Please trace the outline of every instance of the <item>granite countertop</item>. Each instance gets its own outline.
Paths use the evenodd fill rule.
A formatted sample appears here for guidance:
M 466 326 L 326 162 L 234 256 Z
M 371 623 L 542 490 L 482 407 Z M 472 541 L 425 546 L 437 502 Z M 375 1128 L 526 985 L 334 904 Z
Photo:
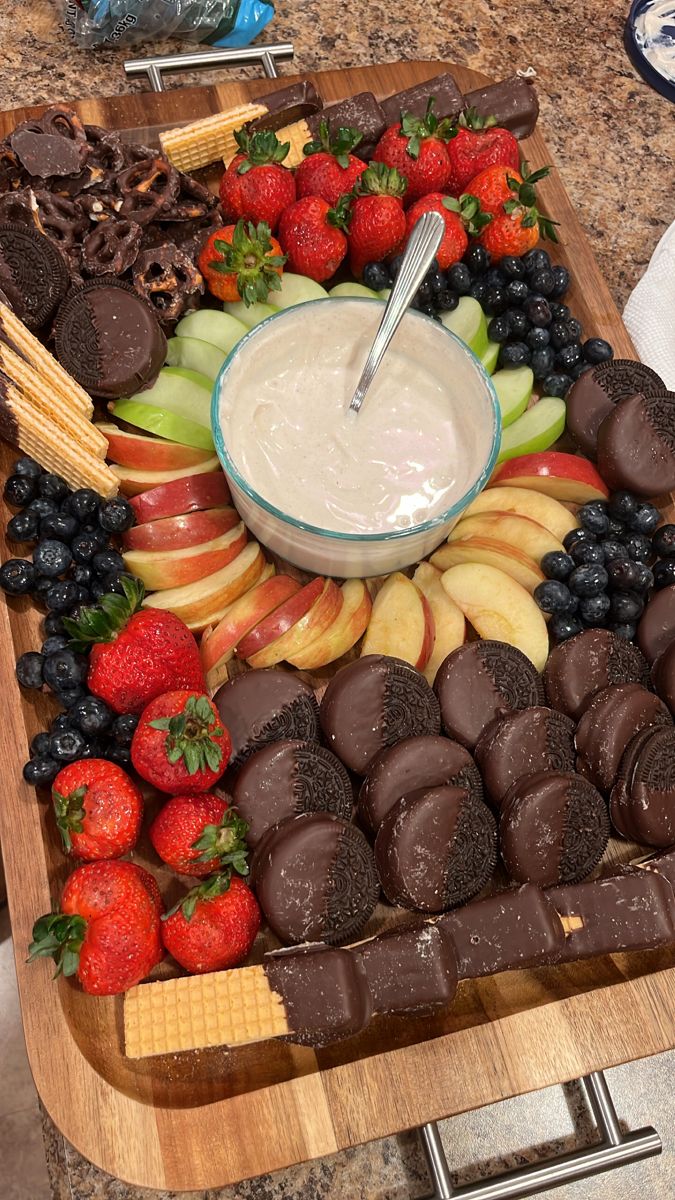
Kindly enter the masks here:
M 295 64 L 284 64 L 282 74 L 411 58 L 461 62 L 498 78 L 530 65 L 536 68 L 543 129 L 603 272 L 620 308 L 645 268 L 658 239 L 675 216 L 672 149 L 675 142 L 675 106 L 648 88 L 634 71 L 623 50 L 622 31 L 629 0 L 533 0 L 519 7 L 508 0 L 474 0 L 470 6 L 442 4 L 441 0 L 410 0 L 404 5 L 386 4 L 381 0 L 352 0 L 348 6 L 319 0 L 278 0 L 278 15 L 262 39 L 294 42 Z M 85 52 L 72 47 L 58 22 L 66 0 L 3 0 L 0 13 L 0 104 L 2 108 L 134 90 L 122 70 L 123 51 Z M 382 1200 L 424 1195 L 429 1187 L 415 1136 L 406 1134 L 223 1191 L 188 1194 L 196 1200 L 314 1200 L 330 1195 L 338 1200 Z M 130 1188 L 95 1169 L 63 1140 L 45 1114 L 45 1140 L 55 1198 L 86 1197 L 90 1200 L 168 1200 L 169 1194 Z M 180 83 L 207 83 L 225 73 L 181 77 Z M 178 42 L 155 45 L 137 53 L 177 51 Z M 174 76 L 168 86 L 180 86 Z

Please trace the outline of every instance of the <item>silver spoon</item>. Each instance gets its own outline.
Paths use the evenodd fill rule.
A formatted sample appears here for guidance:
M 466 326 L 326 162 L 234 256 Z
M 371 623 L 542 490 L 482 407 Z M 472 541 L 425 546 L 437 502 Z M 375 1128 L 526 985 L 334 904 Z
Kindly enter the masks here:
M 387 302 L 382 318 L 356 389 L 349 406 L 349 410 L 358 413 L 368 390 L 402 318 L 428 270 L 432 260 L 437 252 L 445 230 L 445 223 L 440 213 L 430 211 L 423 214 L 413 227 L 403 258 L 402 264 Z

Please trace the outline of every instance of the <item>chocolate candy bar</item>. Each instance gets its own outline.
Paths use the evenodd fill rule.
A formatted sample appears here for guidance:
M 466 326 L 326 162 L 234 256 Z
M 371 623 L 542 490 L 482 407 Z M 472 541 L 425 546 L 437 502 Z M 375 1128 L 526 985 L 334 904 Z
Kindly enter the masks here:
M 452 75 L 447 72 L 391 96 L 381 102 L 387 127 L 398 123 L 403 112 L 422 118 L 426 114 L 429 98 L 434 97 L 434 113 L 438 118 L 448 117 L 455 120 L 466 103 Z
M 546 895 L 562 918 L 576 919 L 576 926 L 563 946 L 562 961 L 573 961 L 606 954 L 654 948 L 673 944 L 675 940 L 675 892 L 665 877 L 655 872 L 636 869 L 610 878 L 548 889 Z
M 286 1015 L 290 1040 L 318 1047 L 356 1034 L 369 1023 L 373 1011 L 370 991 L 360 958 L 346 950 L 319 945 L 306 947 L 294 952 L 283 951 L 267 955 L 263 964 L 266 977 L 273 991 L 281 997 Z
M 455 995 L 458 975 L 456 958 L 453 943 L 434 924 L 426 922 L 404 930 L 392 930 L 352 948 L 353 956 L 359 960 L 365 974 L 372 1001 L 373 1013 L 426 1014 L 449 1007 Z
M 306 124 L 309 131 L 309 140 L 318 137 L 322 119 L 328 123 L 330 136 L 334 139 L 340 127 L 356 128 L 361 134 L 361 140 L 353 152 L 365 161 L 371 157 L 377 143 L 388 124 L 381 106 L 371 92 L 363 92 L 324 109 L 307 120 Z
M 531 80 L 514 75 L 502 81 L 475 90 L 464 95 L 464 108 L 475 108 L 482 117 L 494 116 L 499 126 L 511 130 L 518 139 L 528 137 L 534 130 L 539 112 L 539 105 L 536 90 Z
M 257 97 L 255 102 L 267 110 L 265 114 L 254 118 L 246 124 L 248 131 L 252 133 L 257 131 L 266 130 L 276 131 L 285 126 L 307 118 L 320 111 L 323 107 L 322 99 L 310 81 L 300 81 L 265 96 Z
M 535 885 L 527 884 L 519 888 L 503 892 L 442 915 L 435 925 L 454 945 L 460 979 L 477 978 L 507 970 L 556 961 L 562 955 L 565 944 L 565 930 L 549 896 Z

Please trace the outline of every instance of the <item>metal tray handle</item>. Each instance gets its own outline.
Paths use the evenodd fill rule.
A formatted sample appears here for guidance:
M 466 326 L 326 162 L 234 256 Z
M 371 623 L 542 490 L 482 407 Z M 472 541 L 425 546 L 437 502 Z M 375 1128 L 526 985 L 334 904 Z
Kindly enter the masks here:
M 175 73 L 225 66 L 240 66 L 252 64 L 261 64 L 264 74 L 269 78 L 278 78 L 277 62 L 293 59 L 294 49 L 292 43 L 276 43 L 243 48 L 204 50 L 179 54 L 149 57 L 124 61 L 124 69 L 127 77 L 147 76 L 152 90 L 158 93 L 165 91 L 162 72 Z

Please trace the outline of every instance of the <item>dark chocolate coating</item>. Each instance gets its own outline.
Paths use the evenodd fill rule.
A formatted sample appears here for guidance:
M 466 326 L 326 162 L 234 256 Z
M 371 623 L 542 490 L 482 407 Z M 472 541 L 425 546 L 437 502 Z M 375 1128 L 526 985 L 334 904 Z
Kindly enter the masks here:
M 597 448 L 598 468 L 602 477 L 612 490 L 626 489 L 643 498 L 650 498 L 675 489 L 675 393 L 665 391 L 647 398 L 640 394 L 621 400 L 601 423 L 598 431 Z
M 595 366 L 582 374 L 569 391 L 566 398 L 567 410 L 566 415 L 567 427 L 573 439 L 583 453 L 592 459 L 596 457 L 598 429 L 605 417 L 609 415 L 620 400 L 638 393 L 648 396 L 664 390 L 665 385 L 655 371 L 640 362 L 626 359 L 613 359 Z
M 320 709 L 321 729 L 330 748 L 348 768 L 359 774 L 366 774 L 375 757 L 383 748 L 394 744 L 406 737 L 430 734 L 435 735 L 440 732 L 440 716 L 438 702 L 428 683 L 416 669 L 398 658 L 381 655 L 368 655 L 346 665 L 330 681 L 322 699 Z
M 391 930 L 354 947 L 352 953 L 362 964 L 370 991 L 374 1013 L 388 1013 L 421 1015 L 448 1008 L 454 998 L 458 978 L 456 957 L 452 941 L 443 935 L 438 927 L 431 921 L 408 929 Z
M 648 687 L 650 681 L 648 664 L 636 646 L 608 630 L 596 628 L 586 630 L 552 648 L 544 673 L 544 683 L 549 704 L 577 722 L 596 693 L 612 685 L 638 683 Z
M 529 659 L 518 649 L 506 643 L 494 640 L 479 640 L 467 643 L 453 651 L 439 667 L 434 684 L 434 690 L 439 699 L 444 732 L 472 751 L 491 721 L 511 711 L 545 703 L 542 679 Z
M 86 152 L 86 146 L 81 142 L 56 134 L 51 134 L 23 127 L 15 130 L 10 137 L 10 145 L 25 170 L 34 177 L 45 179 L 49 177 L 73 175 L 80 171 Z
M 312 688 L 290 672 L 271 668 L 246 672 L 224 683 L 213 698 L 222 720 L 229 732 L 232 741 L 231 768 L 237 770 L 252 754 L 273 742 L 291 738 L 314 742 L 318 742 L 318 705 Z
M 422 119 L 425 115 L 430 97 L 435 99 L 433 114 L 440 118 L 448 117 L 455 120 L 465 105 L 464 99 L 452 75 L 446 72 L 391 96 L 381 102 L 387 128 L 400 122 L 402 113 L 408 113 Z
M 654 732 L 652 726 L 643 729 L 630 739 L 622 756 L 618 772 L 610 794 L 609 811 L 612 824 L 617 832 L 628 840 L 640 840 L 635 835 L 630 827 L 630 788 L 634 769 L 641 751 Z
M 355 938 L 374 910 L 379 896 L 379 887 L 372 851 L 363 833 L 355 826 L 325 813 L 304 813 L 289 818 L 267 832 L 256 848 L 251 865 L 251 882 L 263 912 L 271 928 L 284 944 L 294 944 L 321 940 L 335 945 Z
M 523 777 L 541 771 L 574 771 L 575 762 L 574 739 L 574 723 L 566 716 L 549 708 L 539 706 L 518 710 L 494 721 L 485 732 L 476 746 L 476 760 L 480 769 L 488 796 L 494 806 L 499 809 L 510 787 Z
M 631 756 L 621 797 L 619 819 L 630 838 L 642 844 L 665 849 L 675 844 L 675 727 L 651 730 L 643 737 Z
M 286 739 L 266 746 L 251 756 L 238 773 L 232 792 L 235 806 L 248 825 L 246 840 L 250 847 L 255 847 L 267 830 L 289 817 L 304 812 L 328 812 L 347 821 L 351 819 L 353 807 L 353 789 L 347 771 L 335 756 L 315 743 L 293 739 Z
M 265 956 L 263 963 L 265 974 L 274 992 L 282 997 L 290 1029 L 288 1041 L 319 1047 L 352 1036 L 368 1025 L 372 1015 L 372 1002 L 365 974 L 359 958 L 347 950 L 317 945 L 297 950 L 274 952 Z
M 319 112 L 323 106 L 323 101 L 310 81 L 301 81 L 264 96 L 254 98 L 252 102 L 266 107 L 268 111 L 264 116 L 258 117 L 247 123 L 247 128 L 250 133 L 265 130 L 275 131 Z
M 652 593 L 637 627 L 637 641 L 640 649 L 649 663 L 653 663 L 675 639 L 675 584 Z
M 660 698 L 667 704 L 671 713 L 675 712 L 675 643 L 671 643 L 657 659 L 652 668 L 652 677 L 655 689 Z
M 499 126 L 509 129 L 519 139 L 528 137 L 534 130 L 539 112 L 539 104 L 536 90 L 531 80 L 514 75 L 506 79 L 465 94 L 464 99 L 464 108 L 476 108 L 481 117 L 495 116 Z
M 618 952 L 648 949 L 675 943 L 675 895 L 668 881 L 657 873 L 638 869 L 609 878 L 553 888 L 546 893 L 560 916 L 580 916 L 584 926 L 570 933 L 563 946 L 561 960 L 567 962 Z
M 546 770 L 529 776 L 513 785 L 502 805 L 499 827 L 500 851 L 506 870 L 514 881 L 546 887 L 557 884 L 578 882 L 590 875 L 599 862 L 607 846 L 610 828 L 606 805 L 601 795 L 589 782 L 573 772 L 554 772 Z
M 441 912 L 469 900 L 483 888 L 492 876 L 496 860 L 496 827 L 494 817 L 483 802 L 472 799 L 464 787 L 441 786 L 409 792 L 392 807 L 380 826 L 375 843 L 375 860 L 383 890 L 390 903 L 425 912 Z
M 54 244 L 37 230 L 26 226 L 5 223 L 0 225 L 0 286 L 11 299 L 11 306 L 18 317 L 32 330 L 39 330 L 51 318 L 66 294 L 69 284 L 69 274 L 65 260 Z
M 340 127 L 356 128 L 363 137 L 353 153 L 365 161 L 369 160 L 379 139 L 385 130 L 387 123 L 381 106 L 372 93 L 363 92 L 325 108 L 320 112 L 308 118 L 306 123 L 313 138 L 319 137 L 321 120 L 327 121 L 330 138 L 335 138 Z
M 583 771 L 601 791 L 608 795 L 616 780 L 622 757 L 631 738 L 641 730 L 652 726 L 672 724 L 672 717 L 661 700 L 639 684 L 633 683 L 609 687 L 596 694 L 579 721 L 575 741 Z
M 658 873 L 668 882 L 675 893 L 675 848 L 668 852 L 656 855 L 640 863 L 639 867 L 646 870 Z
M 373 761 L 359 793 L 358 812 L 363 823 L 373 833 L 377 832 L 381 822 L 396 802 L 407 792 L 421 788 L 448 785 L 466 788 L 474 799 L 483 800 L 483 788 L 481 778 L 472 757 L 466 749 L 458 743 L 442 736 L 408 737 L 380 752 Z
M 565 940 L 564 930 L 555 908 L 545 893 L 533 885 L 526 884 L 456 909 L 438 918 L 437 927 L 452 940 L 455 948 L 460 979 L 478 978 L 508 970 L 554 962 L 561 955 Z

